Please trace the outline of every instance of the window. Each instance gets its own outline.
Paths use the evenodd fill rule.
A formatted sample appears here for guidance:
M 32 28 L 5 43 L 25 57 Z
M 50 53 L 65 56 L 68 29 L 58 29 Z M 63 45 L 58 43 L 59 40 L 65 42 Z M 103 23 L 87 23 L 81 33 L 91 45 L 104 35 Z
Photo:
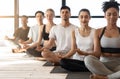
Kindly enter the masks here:
M 20 17 L 22 15 L 26 15 L 33 16 L 34 15 L 36 11 L 40 10 L 44 12 L 47 10 L 45 9 L 51 8 L 55 10 L 55 15 L 59 15 L 60 12 L 59 9 L 60 8 L 62 3 L 61 4 L 61 0 L 19 0 L 19 11 Z
M 29 16 L 28 23 L 29 26 L 34 26 L 32 25 L 36 24 L 36 19 L 34 17 L 36 11 L 40 10 L 44 12 L 46 11 L 46 9 L 50 8 L 54 9 L 56 17 L 57 16 L 59 17 L 55 18 L 54 17 L 54 22 L 57 24 L 59 24 L 61 19 L 59 18 L 60 14 L 60 7 L 63 5 L 66 5 L 70 7 L 71 8 L 71 12 L 72 16 L 75 16 L 76 18 L 70 18 L 70 22 L 73 24 L 77 25 L 78 27 L 80 24 L 78 18 L 77 19 L 78 13 L 81 8 L 86 8 L 90 10 L 91 14 L 91 16 L 94 16 L 94 18 L 91 18 L 90 22 L 90 26 L 94 28 L 98 28 L 102 27 L 106 25 L 106 22 L 104 18 L 103 19 L 104 14 L 101 8 L 102 8 L 102 4 L 105 0 L 94 0 L 90 1 L 92 0 L 0 0 L 0 29 L 1 27 L 0 32 L 1 32 L 0 36 L 0 39 L 4 37 L 4 35 L 12 36 L 14 32 L 14 27 L 16 27 L 14 21 L 15 23 L 14 16 L 18 14 L 14 14 L 14 9 L 16 6 L 14 5 L 15 1 L 19 2 L 19 6 L 18 11 L 19 9 L 19 14 L 18 16 L 26 15 Z M 118 25 L 120 26 L 120 18 L 118 21 Z M 21 23 L 19 19 L 19 28 L 21 25 Z M 46 19 L 44 19 L 44 23 L 46 23 Z M 120 0 L 115 0 L 118 1 L 120 4 Z M 96 16 L 100 16 L 101 18 L 96 17 Z M 110 1 L 108 0 L 106 0 L 106 1 Z M 65 1 L 65 4 L 63 2 Z M 90 5 L 91 3 L 92 5 L 92 6 Z M 17 25 L 17 22 L 16 23 Z
M 14 0 L 0 0 L 0 16 L 13 16 L 14 14 Z
M 104 18 L 102 18 L 103 15 L 104 17 L 104 12 L 102 10 L 102 5 L 105 0 L 75 0 L 75 1 L 70 0 L 66 0 L 66 5 L 70 7 L 71 9 L 71 15 L 77 17 L 80 10 L 80 9 L 85 8 L 89 9 L 92 17 L 93 15 L 94 17 L 95 18 L 91 18 L 90 22 L 90 26 L 94 28 L 98 28 L 102 27 L 106 25 L 106 22 Z M 72 23 L 79 26 L 80 24 L 78 19 L 76 18 L 72 18 L 70 19 Z M 120 27 L 120 23 L 118 19 L 118 24 Z M 116 1 L 120 3 L 120 0 L 116 0 Z M 96 16 L 100 16 L 101 18 L 97 18 Z M 110 1 L 108 0 L 106 0 L 106 1 Z M 93 6 L 90 5 L 91 3 L 92 5 Z
M 79 12 L 80 9 L 85 8 L 89 9 L 91 13 L 92 16 L 103 16 L 104 14 L 102 10 L 102 5 L 104 1 L 110 1 L 108 0 L 74 0 L 76 1 L 70 0 L 66 0 L 66 5 L 70 7 L 71 9 L 72 16 L 77 16 Z M 120 3 L 120 1 L 118 0 L 116 0 L 116 1 Z
M 91 18 L 90 22 L 89 23 L 90 27 L 94 28 L 98 28 L 103 27 L 106 25 L 106 22 L 104 18 Z M 78 18 L 70 18 L 70 22 L 73 24 L 78 26 L 79 27 L 80 27 L 80 23 Z
M 5 35 L 10 36 L 12 36 L 14 32 L 14 18 L 0 18 L 0 29 L 1 27 L 0 32 L 0 39 L 3 39 Z
M 0 26 L 1 30 L 0 28 L 1 35 L 0 33 L 0 39 L 3 39 L 5 35 L 11 36 L 14 31 L 14 0 L 0 0 Z
M 24 15 L 31 16 L 35 16 L 35 12 L 39 10 L 44 12 L 47 10 L 45 9 L 51 8 L 55 11 L 55 15 L 58 16 L 60 15 L 60 8 L 62 3 L 61 0 L 49 0 L 51 1 L 47 0 L 19 0 L 19 14 L 20 16 Z M 30 27 L 34 25 L 35 23 L 36 25 L 36 19 L 34 18 L 29 18 L 28 20 L 28 24 Z M 60 19 L 58 18 L 54 18 L 54 22 L 57 24 L 58 24 Z M 46 19 L 44 19 L 44 23 L 46 23 Z M 20 27 L 21 25 L 19 21 Z

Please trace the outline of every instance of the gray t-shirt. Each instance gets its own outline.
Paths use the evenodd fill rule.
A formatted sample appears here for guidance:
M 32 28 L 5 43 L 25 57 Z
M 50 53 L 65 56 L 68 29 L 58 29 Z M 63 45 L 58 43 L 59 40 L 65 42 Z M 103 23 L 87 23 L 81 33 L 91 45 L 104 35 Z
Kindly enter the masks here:
M 63 27 L 60 23 L 59 25 L 57 25 L 51 28 L 50 35 L 49 33 L 49 38 L 54 38 L 56 41 L 56 48 L 57 46 L 56 51 L 61 51 L 65 53 L 69 51 L 71 47 L 71 35 L 72 29 L 73 31 L 76 27 L 76 26 L 72 24 L 67 27 Z

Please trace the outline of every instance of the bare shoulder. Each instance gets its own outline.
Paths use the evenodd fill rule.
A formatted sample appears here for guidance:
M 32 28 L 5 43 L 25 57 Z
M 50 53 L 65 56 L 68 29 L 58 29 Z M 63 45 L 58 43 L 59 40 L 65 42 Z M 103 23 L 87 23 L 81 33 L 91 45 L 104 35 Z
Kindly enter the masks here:
M 73 34 L 75 34 L 75 29 L 74 29 L 70 32 Z
M 45 25 L 41 25 L 40 30 L 42 31 Z
M 103 30 L 103 28 L 98 28 L 100 29 L 96 29 L 95 32 L 96 35 L 100 36 Z

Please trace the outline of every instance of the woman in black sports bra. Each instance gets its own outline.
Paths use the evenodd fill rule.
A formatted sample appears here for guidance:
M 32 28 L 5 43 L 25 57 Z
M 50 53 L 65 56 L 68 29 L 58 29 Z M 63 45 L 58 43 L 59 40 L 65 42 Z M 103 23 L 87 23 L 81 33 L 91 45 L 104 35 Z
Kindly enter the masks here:
M 90 79 L 120 79 L 120 30 L 117 25 L 117 21 L 119 17 L 119 6 L 120 4 L 118 3 L 114 0 L 109 0 L 111 1 L 107 1 L 103 3 L 103 9 L 107 23 L 106 27 L 102 28 L 96 30 L 95 36 L 94 49 L 95 52 L 94 55 L 92 55 L 86 56 L 84 60 L 85 62 L 86 67 L 94 74 L 90 75 Z
M 44 40 L 43 45 L 44 46 L 46 46 L 47 42 L 48 44 L 49 37 L 49 33 L 51 28 L 56 25 L 53 21 L 53 19 L 55 15 L 54 10 L 52 9 L 47 9 L 45 14 L 47 21 L 47 23 L 41 28 L 39 32 L 40 32 L 39 35 L 38 44 L 37 45 L 37 49 L 35 50 L 41 51 L 41 48 L 39 44 L 41 43 L 42 39 Z M 55 44 L 52 46 L 50 46 L 54 48 L 51 48 L 52 51 L 55 50 L 56 46 L 55 48 Z
M 32 52 L 29 52 L 29 55 L 31 55 L 35 57 L 42 57 L 41 52 L 41 48 L 47 44 L 49 39 L 49 33 L 51 28 L 56 25 L 53 21 L 53 19 L 55 15 L 54 10 L 52 9 L 47 9 L 45 14 L 46 20 L 47 18 L 47 23 L 45 25 L 41 26 L 41 29 L 40 27 L 39 32 L 38 41 L 31 46 L 32 47 L 35 49 L 29 50 Z M 54 48 L 51 48 L 52 51 L 56 49 L 55 45 L 52 46 L 50 46 Z M 42 41 L 43 45 L 40 45 Z M 33 52 L 33 50 L 34 50 L 34 51 Z

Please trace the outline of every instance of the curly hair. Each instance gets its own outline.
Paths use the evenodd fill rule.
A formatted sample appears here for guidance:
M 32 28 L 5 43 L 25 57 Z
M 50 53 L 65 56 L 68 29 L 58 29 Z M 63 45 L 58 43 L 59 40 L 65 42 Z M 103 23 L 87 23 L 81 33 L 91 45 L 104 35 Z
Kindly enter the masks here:
M 108 10 L 106 9 L 112 8 L 112 7 L 116 9 L 117 9 L 118 13 L 119 12 L 119 8 L 120 4 L 116 1 L 115 0 L 111 0 L 109 1 L 103 2 L 103 6 L 102 4 L 103 7 L 102 8 L 104 13 Z

